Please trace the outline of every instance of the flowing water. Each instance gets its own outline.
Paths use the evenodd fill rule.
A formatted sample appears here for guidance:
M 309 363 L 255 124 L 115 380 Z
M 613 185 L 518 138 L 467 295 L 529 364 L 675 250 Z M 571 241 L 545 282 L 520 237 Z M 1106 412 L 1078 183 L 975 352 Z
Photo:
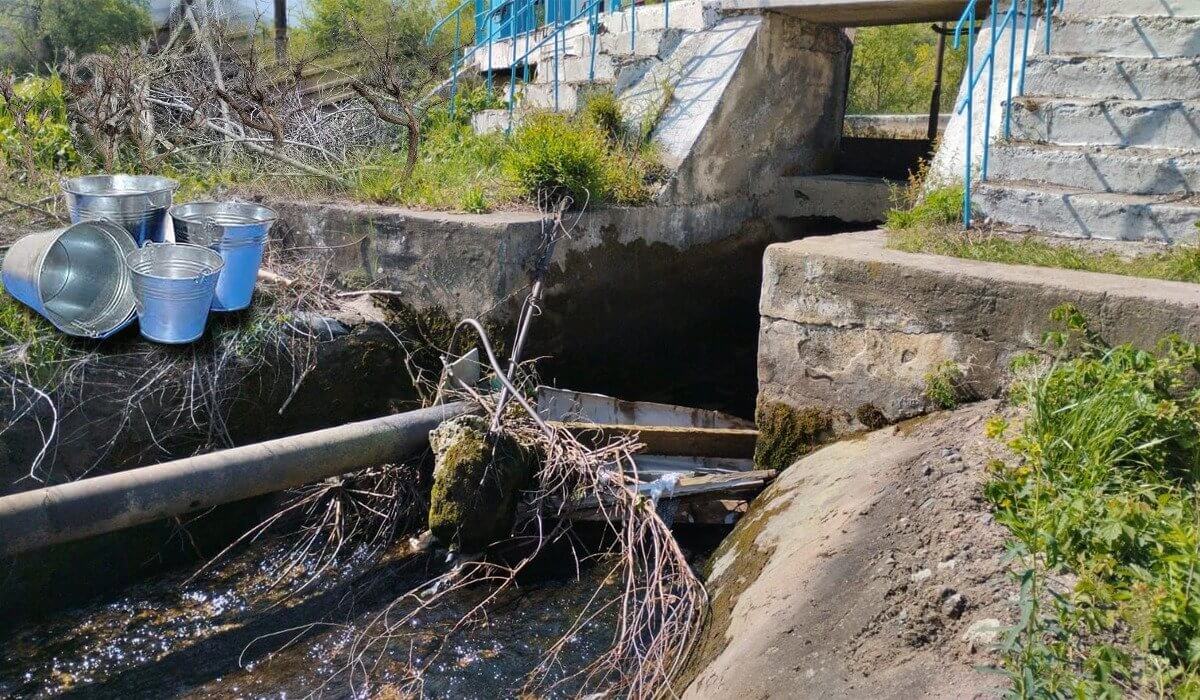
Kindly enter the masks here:
M 525 676 L 538 665 L 544 651 L 564 633 L 599 586 L 612 586 L 604 577 L 609 567 L 600 565 L 579 571 L 542 571 L 493 604 L 482 621 L 454 632 L 455 623 L 483 598 L 483 587 L 457 592 L 436 609 L 424 612 L 388 642 L 385 653 L 373 653 L 356 660 L 370 667 L 371 686 L 362 683 L 364 666 L 349 674 L 353 653 L 367 623 L 402 593 L 442 572 L 443 561 L 400 545 L 376 560 L 354 559 L 314 580 L 295 568 L 280 582 L 272 564 L 284 555 L 282 543 L 255 545 L 189 582 L 189 571 L 164 575 L 124 590 L 121 594 L 0 632 L 0 697 L 78 696 L 83 697 L 362 697 L 382 693 L 389 682 L 402 680 L 410 662 L 422 666 L 437 649 L 442 649 L 423 676 L 423 694 L 430 697 L 489 698 L 517 695 Z M 568 643 L 557 678 L 581 670 L 610 644 L 613 618 L 600 617 L 581 629 Z M 555 555 L 556 565 L 573 560 Z

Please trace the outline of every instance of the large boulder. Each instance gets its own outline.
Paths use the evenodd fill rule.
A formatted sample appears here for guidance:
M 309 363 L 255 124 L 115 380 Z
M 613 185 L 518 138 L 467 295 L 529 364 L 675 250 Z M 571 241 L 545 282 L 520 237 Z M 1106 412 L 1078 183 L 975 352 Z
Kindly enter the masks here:
M 711 559 L 706 584 L 712 600 L 711 615 L 690 664 L 684 698 L 769 697 L 966 697 L 995 695 L 1001 677 L 978 672 L 974 667 L 995 661 L 989 645 L 963 635 L 979 620 L 995 627 L 1014 618 L 1009 596 L 1016 593 L 1004 562 L 1004 530 L 994 524 L 981 491 L 991 453 L 1001 448 L 982 435 L 987 416 L 998 408 L 996 402 L 982 402 L 955 411 L 934 414 L 826 446 L 797 461 L 764 492 Z

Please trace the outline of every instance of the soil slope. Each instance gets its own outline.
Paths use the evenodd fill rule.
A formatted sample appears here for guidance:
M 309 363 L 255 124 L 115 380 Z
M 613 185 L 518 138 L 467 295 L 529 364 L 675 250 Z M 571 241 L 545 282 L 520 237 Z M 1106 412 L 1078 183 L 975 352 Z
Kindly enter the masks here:
M 993 522 L 981 493 L 986 463 L 1000 448 L 983 435 L 984 422 L 998 404 L 984 401 L 955 411 L 921 418 L 828 446 L 796 462 L 763 494 L 714 557 L 708 582 L 714 610 L 692 667 L 699 670 L 684 693 L 684 698 L 991 697 L 1000 694 L 1003 677 L 976 670 L 995 661 L 996 627 L 1011 624 L 1017 591 L 1003 560 L 1003 530 Z

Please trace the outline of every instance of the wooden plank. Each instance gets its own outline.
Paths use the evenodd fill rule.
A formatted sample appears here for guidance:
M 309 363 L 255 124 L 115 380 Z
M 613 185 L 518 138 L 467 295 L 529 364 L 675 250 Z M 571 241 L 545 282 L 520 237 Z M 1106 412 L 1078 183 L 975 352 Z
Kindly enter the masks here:
M 743 458 L 752 458 L 759 431 L 751 429 L 678 427 L 602 424 L 577 422 L 556 423 L 568 429 L 585 444 L 598 445 L 613 438 L 636 434 L 638 440 L 646 445 L 645 454 L 676 456 Z

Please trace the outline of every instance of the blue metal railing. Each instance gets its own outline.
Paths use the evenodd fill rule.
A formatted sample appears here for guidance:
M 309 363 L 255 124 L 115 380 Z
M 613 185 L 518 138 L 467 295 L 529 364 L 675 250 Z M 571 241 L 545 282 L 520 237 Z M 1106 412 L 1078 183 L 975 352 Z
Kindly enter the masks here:
M 486 79 L 488 94 L 493 94 L 494 44 L 501 39 L 507 40 L 505 47 L 511 60 L 506 62 L 509 78 L 508 106 L 510 131 L 516 93 L 516 77 L 519 67 L 523 82 L 528 83 L 531 57 L 549 42 L 553 42 L 552 52 L 554 109 L 559 110 L 560 55 L 566 50 L 567 30 L 586 17 L 590 49 L 588 81 L 594 81 L 597 38 L 601 25 L 601 13 L 621 12 L 623 0 L 503 0 L 493 5 L 494 0 L 465 0 L 435 24 L 425 39 L 431 45 L 440 33 L 453 21 L 455 58 L 450 69 L 450 114 L 454 114 L 459 76 L 466 62 L 474 62 L 478 51 L 484 50 L 487 56 Z M 463 13 L 472 8 L 475 20 L 474 45 L 464 46 L 462 35 Z M 636 53 L 637 11 L 638 0 L 629 0 L 630 18 L 630 51 Z M 669 0 L 664 0 L 664 30 L 670 27 Z M 536 31 L 551 27 L 549 32 L 538 38 Z M 536 10 L 539 6 L 545 10 L 539 23 Z M 519 42 L 524 40 L 524 49 L 518 58 Z M 571 10 L 580 3 L 585 4 L 572 14 Z M 503 22 L 495 23 L 499 15 L 504 15 Z
M 998 0 L 991 0 L 987 22 L 990 35 L 990 42 L 977 67 L 975 59 L 975 42 L 984 25 L 977 25 L 977 2 L 971 1 L 955 26 L 953 47 L 959 49 L 965 27 L 967 64 L 964 98 L 955 111 L 966 114 L 963 213 L 964 228 L 970 229 L 972 221 L 972 185 L 975 88 L 987 71 L 987 86 L 984 116 L 980 181 L 987 181 L 991 140 L 991 127 L 995 82 L 995 53 L 1006 34 L 1010 34 L 1008 72 L 1006 79 L 1006 98 L 1004 104 L 1004 138 L 1009 138 L 1011 131 L 1011 106 L 1014 95 L 1014 75 L 1019 69 L 1016 96 L 1023 95 L 1031 27 L 1033 22 L 1033 0 L 1012 0 L 1002 19 L 997 22 Z M 1044 0 L 1043 18 L 1045 22 L 1045 52 L 1050 50 L 1054 13 L 1062 11 L 1064 0 Z M 1016 62 L 1019 16 L 1017 10 L 1023 5 L 1024 24 L 1022 33 L 1020 62 Z

